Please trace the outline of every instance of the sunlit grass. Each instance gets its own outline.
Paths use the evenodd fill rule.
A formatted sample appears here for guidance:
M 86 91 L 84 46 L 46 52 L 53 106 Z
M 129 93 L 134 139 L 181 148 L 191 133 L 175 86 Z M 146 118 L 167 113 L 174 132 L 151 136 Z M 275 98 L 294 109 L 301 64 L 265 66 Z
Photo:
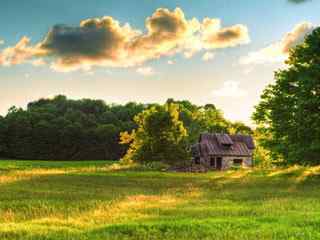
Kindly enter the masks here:
M 309 177 L 316 176 L 320 176 L 320 166 L 314 166 L 316 167 L 311 167 L 304 169 L 304 171 L 302 173 L 297 179 L 298 182 L 302 182 L 308 178 Z
M 0 161 L 0 240 L 30 239 L 28 240 L 49 239 L 185 239 L 320 239 L 320 192 L 319 188 L 320 178 L 320 167 L 295 167 L 269 170 L 253 170 L 249 169 L 201 174 L 148 171 L 139 171 L 137 167 L 132 168 L 114 163 L 92 161 L 79 162 Z

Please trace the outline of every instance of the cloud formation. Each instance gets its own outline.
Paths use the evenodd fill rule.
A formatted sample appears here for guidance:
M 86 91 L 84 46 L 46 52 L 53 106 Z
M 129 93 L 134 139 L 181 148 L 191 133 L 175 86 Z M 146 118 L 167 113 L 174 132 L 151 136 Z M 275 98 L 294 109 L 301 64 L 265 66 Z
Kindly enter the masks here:
M 204 50 L 210 50 L 218 48 L 226 48 L 249 43 L 250 39 L 247 27 L 240 24 L 222 28 L 220 19 L 214 19 L 206 18 L 201 22 L 195 18 L 187 19 L 181 9 L 177 8 L 173 11 L 163 8 L 159 8 L 149 17 L 145 21 L 146 30 L 142 31 L 134 28 L 127 23 L 122 25 L 116 20 L 109 16 L 98 18 L 93 18 L 81 21 L 79 26 L 57 25 L 50 30 L 41 42 L 31 46 L 29 38 L 23 37 L 15 46 L 7 48 L 0 53 L 0 64 L 5 65 L 9 65 L 20 64 L 27 61 L 34 61 L 38 58 L 48 58 L 52 69 L 63 72 L 81 69 L 89 70 L 92 66 L 113 67 L 122 67 L 139 66 L 148 60 L 157 59 L 163 56 L 170 56 L 178 53 L 182 53 L 187 57 L 192 57 L 194 53 Z
M 34 66 L 42 66 L 46 64 L 46 63 L 42 58 L 38 58 L 34 60 L 30 63 Z
M 258 64 L 274 62 L 282 62 L 286 60 L 288 56 L 290 49 L 296 46 L 304 41 L 305 37 L 313 31 L 315 27 L 311 23 L 307 22 L 303 22 L 296 25 L 291 32 L 287 33 L 281 40 L 270 45 L 260 50 L 253 52 L 249 53 L 248 56 L 244 57 L 240 59 L 240 63 L 245 64 Z
M 23 37 L 15 46 L 4 49 L 0 54 L 0 64 L 8 66 L 13 65 L 20 64 L 33 57 L 39 55 L 44 51 L 36 47 L 29 46 L 30 40 L 29 38 L 25 37 Z
M 233 47 L 238 45 L 245 44 L 249 43 L 250 41 L 248 29 L 245 25 L 239 24 L 229 27 L 221 28 L 221 21 L 217 19 L 213 19 L 205 18 L 202 25 L 202 39 L 204 43 L 206 49 L 224 48 L 229 47 Z

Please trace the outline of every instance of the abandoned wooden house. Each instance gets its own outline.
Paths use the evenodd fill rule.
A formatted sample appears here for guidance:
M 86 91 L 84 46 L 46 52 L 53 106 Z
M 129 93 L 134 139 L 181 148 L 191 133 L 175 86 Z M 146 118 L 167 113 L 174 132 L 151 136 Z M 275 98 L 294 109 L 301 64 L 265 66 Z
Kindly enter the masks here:
M 238 134 L 234 135 L 213 133 L 215 134 L 205 133 L 200 135 L 198 143 L 193 145 L 191 149 L 193 157 L 193 164 L 201 165 L 207 169 L 211 169 L 224 170 L 234 166 L 250 167 L 253 166 L 253 151 L 255 147 L 252 136 Z

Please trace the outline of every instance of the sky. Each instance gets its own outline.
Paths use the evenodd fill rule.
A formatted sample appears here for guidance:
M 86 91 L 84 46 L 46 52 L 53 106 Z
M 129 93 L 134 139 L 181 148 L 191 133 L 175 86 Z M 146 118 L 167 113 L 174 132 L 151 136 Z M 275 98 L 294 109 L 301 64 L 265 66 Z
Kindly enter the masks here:
M 163 103 L 169 98 L 189 100 L 196 104 L 214 104 L 223 111 L 228 119 L 252 124 L 250 117 L 264 88 L 274 81 L 274 71 L 285 67 L 284 62 L 290 49 L 303 41 L 304 37 L 319 25 L 320 0 L 271 0 L 265 1 L 247 0 L 67 0 L 44 1 L 40 0 L 1 0 L 0 5 L 0 115 L 5 115 L 11 106 L 26 107 L 27 103 L 43 97 L 47 98 L 62 94 L 74 99 L 88 98 L 102 99 L 109 103 L 123 103 L 134 101 L 145 103 L 156 102 Z

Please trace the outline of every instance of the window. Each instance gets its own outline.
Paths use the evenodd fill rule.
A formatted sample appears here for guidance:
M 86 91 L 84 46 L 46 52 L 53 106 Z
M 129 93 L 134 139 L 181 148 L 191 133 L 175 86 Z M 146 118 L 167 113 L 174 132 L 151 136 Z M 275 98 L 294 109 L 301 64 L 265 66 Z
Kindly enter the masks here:
M 230 149 L 232 145 L 230 144 L 222 144 L 223 148 L 226 149 Z
M 210 160 L 210 166 L 215 169 L 219 169 L 218 170 L 222 169 L 222 157 L 211 157 Z
M 215 167 L 215 159 L 216 158 L 212 157 L 210 159 L 210 166 Z
M 234 165 L 237 166 L 242 166 L 243 162 L 243 159 L 234 159 L 233 162 Z

